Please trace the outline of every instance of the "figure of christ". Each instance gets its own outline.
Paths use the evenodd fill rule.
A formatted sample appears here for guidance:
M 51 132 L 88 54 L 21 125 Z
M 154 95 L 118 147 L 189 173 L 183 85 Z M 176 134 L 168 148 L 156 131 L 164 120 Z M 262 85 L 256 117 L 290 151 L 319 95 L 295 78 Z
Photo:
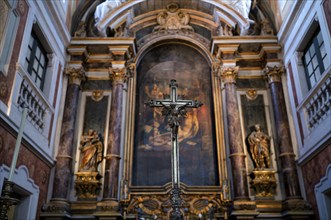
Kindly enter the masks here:
M 148 140 L 150 144 L 147 144 L 139 147 L 148 150 L 153 149 L 153 146 L 160 147 L 169 146 L 170 140 L 170 134 L 169 130 L 172 129 L 168 126 L 164 128 L 164 117 L 162 112 L 162 108 L 152 108 L 153 116 L 149 122 L 144 126 L 144 130 L 147 135 L 148 133 Z M 189 140 L 196 136 L 199 130 L 199 123 L 196 109 L 191 109 L 190 111 L 186 112 L 185 117 L 183 117 L 181 121 L 181 125 L 178 129 L 178 143 L 185 141 L 189 145 L 196 145 L 196 142 Z M 149 99 L 157 99 L 159 100 L 164 98 L 164 94 L 160 90 L 157 84 L 153 84 L 153 88 L 151 90 L 147 85 L 144 89 L 145 93 Z M 182 92 L 182 97 L 188 97 L 188 90 L 186 87 Z M 175 112 L 175 109 L 171 110 Z

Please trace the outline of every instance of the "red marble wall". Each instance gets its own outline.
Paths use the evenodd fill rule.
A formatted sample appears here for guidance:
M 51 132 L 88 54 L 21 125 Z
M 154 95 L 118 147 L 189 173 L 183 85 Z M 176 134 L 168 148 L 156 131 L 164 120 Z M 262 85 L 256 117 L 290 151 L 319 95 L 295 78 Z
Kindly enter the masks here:
M 40 156 L 36 154 L 23 144 L 21 146 L 16 168 L 22 165 L 24 165 L 28 168 L 30 177 L 39 188 L 40 191 L 37 212 L 37 220 L 42 206 L 46 201 L 47 199 L 48 184 L 51 170 L 51 166 L 44 161 Z M 16 135 L 18 134 L 13 135 L 12 131 L 6 129 L 6 126 L 0 120 L 0 165 L 6 164 L 10 168 L 13 155 L 15 143 L 16 143 Z
M 327 21 L 329 29 L 330 34 L 331 32 L 331 0 L 325 0 L 324 4 L 323 5 L 325 13 L 325 14 Z
M 10 92 L 12 89 L 13 83 L 15 78 L 16 70 L 16 64 L 18 60 L 19 55 L 21 46 L 26 23 L 29 8 L 25 0 L 21 0 L 17 2 L 16 10 L 18 11 L 19 19 L 19 23 L 16 35 L 16 37 L 11 56 L 7 75 L 6 77 L 0 70 L 0 81 L 1 85 L 0 98 L 1 101 L 8 105 L 8 103 L 10 96 Z
M 314 157 L 303 165 L 301 166 L 302 170 L 302 173 L 304 181 L 304 185 L 307 196 L 307 200 L 312 206 L 314 213 L 314 219 L 319 219 L 318 209 L 314 190 L 315 185 L 319 183 L 321 178 L 325 176 L 328 165 L 331 163 L 331 144 L 330 142 L 326 148 L 325 148 Z

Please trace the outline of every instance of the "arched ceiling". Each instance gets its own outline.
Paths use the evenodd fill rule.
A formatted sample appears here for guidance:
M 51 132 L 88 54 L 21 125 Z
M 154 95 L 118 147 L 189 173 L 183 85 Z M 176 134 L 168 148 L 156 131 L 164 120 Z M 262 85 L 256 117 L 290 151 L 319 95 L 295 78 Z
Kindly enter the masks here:
M 72 36 L 80 32 L 85 31 L 87 36 L 95 37 L 98 36 L 106 36 L 113 37 L 120 28 L 127 30 L 126 34 L 130 36 L 134 36 L 138 39 L 143 36 L 151 33 L 158 24 L 157 16 L 166 10 L 169 4 L 176 3 L 182 12 L 189 14 L 190 18 L 189 23 L 197 33 L 206 38 L 210 38 L 211 36 L 218 35 L 220 25 L 231 27 L 231 34 L 236 35 L 260 35 L 262 22 L 267 20 L 272 33 L 275 33 L 274 15 L 266 0 L 253 0 L 248 18 L 254 22 L 249 22 L 240 12 L 229 5 L 229 0 L 217 0 L 215 1 L 207 0 L 136 0 L 122 1 L 121 5 L 108 13 L 96 24 L 94 18 L 94 13 L 97 6 L 104 2 L 104 0 L 88 0 L 80 2 L 73 16 L 72 25 Z M 243 31 L 248 25 L 250 28 Z

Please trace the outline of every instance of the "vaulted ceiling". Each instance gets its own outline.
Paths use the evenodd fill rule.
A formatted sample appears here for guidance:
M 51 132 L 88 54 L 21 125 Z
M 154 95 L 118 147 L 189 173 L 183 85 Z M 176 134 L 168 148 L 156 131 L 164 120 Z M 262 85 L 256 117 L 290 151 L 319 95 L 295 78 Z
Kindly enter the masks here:
M 100 36 L 100 29 L 103 29 L 106 36 L 113 37 L 116 29 L 124 23 L 129 30 L 130 35 L 134 36 L 138 39 L 142 36 L 151 33 L 157 24 L 157 17 L 159 13 L 166 9 L 168 5 L 174 3 L 178 5 L 179 9 L 190 15 L 190 23 L 196 32 L 204 37 L 208 38 L 215 35 L 220 24 L 227 24 L 233 28 L 233 35 L 241 35 L 240 27 L 244 26 L 246 21 L 242 14 L 232 8 L 228 4 L 229 0 L 218 0 L 214 1 L 208 0 L 136 0 L 123 2 L 119 7 L 109 13 L 97 26 L 95 25 L 94 14 L 96 7 L 104 1 L 102 0 L 86 0 L 80 2 L 72 18 L 71 32 L 73 36 L 84 26 L 86 32 L 86 36 L 93 37 Z M 256 23 L 251 25 L 251 30 L 245 34 L 252 35 L 259 35 L 260 23 L 266 19 L 269 23 L 271 28 L 275 34 L 275 18 L 269 4 L 269 0 L 253 0 L 252 3 L 249 18 Z

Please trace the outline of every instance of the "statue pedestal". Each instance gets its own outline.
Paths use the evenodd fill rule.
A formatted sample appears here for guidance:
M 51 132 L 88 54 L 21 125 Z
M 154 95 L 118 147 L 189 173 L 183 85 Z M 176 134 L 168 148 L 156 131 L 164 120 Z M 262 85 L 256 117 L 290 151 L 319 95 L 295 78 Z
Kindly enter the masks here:
M 255 193 L 255 198 L 258 200 L 272 200 L 274 199 L 276 184 L 275 171 L 270 169 L 256 169 L 252 171 L 252 176 L 251 187 L 254 189 Z
M 101 189 L 101 185 L 100 180 L 101 177 L 98 172 L 78 172 L 74 175 L 76 175 L 75 187 L 78 199 L 79 200 L 94 200 L 96 199 L 100 189 Z

